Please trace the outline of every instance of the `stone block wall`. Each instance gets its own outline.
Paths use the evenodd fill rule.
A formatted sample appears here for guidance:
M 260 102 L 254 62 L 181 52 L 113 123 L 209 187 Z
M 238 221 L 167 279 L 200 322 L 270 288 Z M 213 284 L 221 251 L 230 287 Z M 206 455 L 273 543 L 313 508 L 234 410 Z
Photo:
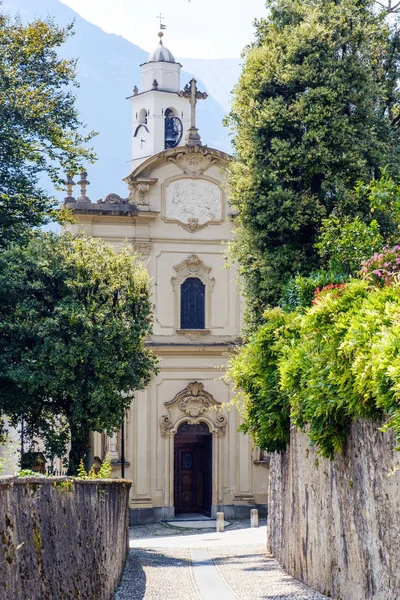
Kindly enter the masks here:
M 113 597 L 114 590 L 120 578 L 128 550 L 128 499 L 131 482 L 111 480 L 98 480 L 74 481 L 69 478 L 28 478 L 0 477 L 0 598 L 7 600 L 108 600 Z
M 360 421 L 352 426 L 351 433 L 343 453 L 332 461 L 322 459 L 309 444 L 307 436 L 293 428 L 287 453 L 273 455 L 270 468 L 268 549 L 289 573 L 313 588 L 338 600 L 395 600 L 400 598 L 400 469 L 400 453 L 393 450 L 396 444 L 393 435 L 379 432 L 379 424 Z

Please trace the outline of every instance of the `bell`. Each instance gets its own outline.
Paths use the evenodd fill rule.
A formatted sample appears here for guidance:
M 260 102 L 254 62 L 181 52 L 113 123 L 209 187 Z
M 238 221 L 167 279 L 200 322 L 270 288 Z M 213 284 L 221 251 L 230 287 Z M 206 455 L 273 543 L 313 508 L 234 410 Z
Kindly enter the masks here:
M 165 143 L 166 147 L 170 147 L 174 145 L 176 140 L 176 133 L 173 119 L 168 118 L 166 119 L 165 120 Z

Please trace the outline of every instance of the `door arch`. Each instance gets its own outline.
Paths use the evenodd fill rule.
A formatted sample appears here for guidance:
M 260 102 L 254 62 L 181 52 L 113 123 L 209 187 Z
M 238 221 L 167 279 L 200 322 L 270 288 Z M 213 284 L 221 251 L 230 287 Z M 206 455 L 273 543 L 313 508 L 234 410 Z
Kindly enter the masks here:
M 174 437 L 174 498 L 175 514 L 204 514 L 211 517 L 212 493 L 212 436 L 206 423 L 202 422 L 192 425 L 186 422 L 180 425 Z

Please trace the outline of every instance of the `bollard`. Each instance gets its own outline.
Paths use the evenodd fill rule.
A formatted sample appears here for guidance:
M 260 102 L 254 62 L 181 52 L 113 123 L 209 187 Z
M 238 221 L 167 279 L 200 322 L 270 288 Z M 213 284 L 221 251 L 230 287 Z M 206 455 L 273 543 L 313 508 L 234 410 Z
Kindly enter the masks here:
M 258 527 L 258 510 L 256 509 L 251 509 L 250 514 L 251 512 L 251 527 Z
M 219 532 L 223 532 L 224 530 L 224 513 L 222 512 L 217 512 L 216 517 L 216 531 Z

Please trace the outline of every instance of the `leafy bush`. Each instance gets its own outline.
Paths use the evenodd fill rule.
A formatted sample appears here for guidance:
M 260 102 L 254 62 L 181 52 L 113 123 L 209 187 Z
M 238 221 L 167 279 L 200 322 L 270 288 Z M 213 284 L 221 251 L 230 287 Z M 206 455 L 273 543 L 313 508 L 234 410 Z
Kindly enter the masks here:
M 244 391 L 244 423 L 241 429 L 250 433 L 258 445 L 270 451 L 282 450 L 289 437 L 290 419 L 298 428 L 307 430 L 311 443 L 317 446 L 322 456 L 331 457 L 342 449 L 351 423 L 359 418 L 374 420 L 384 415 L 388 416 L 385 428 L 391 428 L 400 442 L 400 286 L 371 287 L 368 281 L 354 279 L 344 286 L 323 290 L 318 295 L 318 302 L 306 310 L 286 313 L 277 309 L 266 313 L 266 323 L 261 326 L 250 342 L 231 362 L 229 374 Z
M 307 308 L 313 303 L 316 291 L 334 285 L 342 284 L 358 273 L 363 260 L 371 256 L 374 250 L 382 248 L 383 242 L 377 221 L 366 224 L 357 217 L 353 219 L 346 217 L 340 218 L 334 215 L 323 221 L 318 240 L 315 246 L 320 256 L 326 262 L 326 270 L 319 270 L 312 272 L 307 277 L 300 275 L 294 277 L 283 287 L 282 294 L 279 304 L 284 310 L 289 312 L 301 308 Z
M 362 263 L 361 273 L 363 277 L 377 285 L 390 284 L 395 277 L 400 273 L 400 246 L 397 245 L 392 248 L 384 247 L 380 253 L 376 253 L 370 258 Z
M 109 479 L 111 475 L 112 471 L 112 466 L 110 458 L 108 454 L 100 466 L 98 472 L 95 471 L 94 466 L 87 472 L 85 469 L 83 459 L 80 460 L 78 471 L 78 477 L 81 479 Z
M 280 451 L 284 449 L 289 439 L 290 417 L 290 407 L 287 395 L 279 389 L 280 380 L 277 364 L 285 338 L 291 335 L 290 326 L 290 315 L 286 314 L 281 309 L 277 308 L 265 313 L 266 323 L 258 329 L 251 339 L 250 343 L 243 347 L 231 362 L 227 373 L 227 377 L 234 380 L 237 393 L 236 401 L 242 408 L 244 421 L 240 428 L 245 433 L 250 433 L 257 445 L 270 451 Z
M 341 284 L 349 280 L 348 275 L 334 273 L 329 271 L 315 271 L 308 277 L 298 275 L 290 280 L 283 289 L 282 297 L 279 304 L 281 308 L 287 312 L 293 311 L 299 308 L 307 308 L 311 306 L 314 300 L 316 290 L 334 284 Z
M 387 168 L 383 168 L 381 177 L 378 179 L 373 179 L 367 184 L 363 184 L 359 182 L 356 188 L 356 192 L 358 196 L 365 195 L 368 197 L 371 207 L 371 212 L 377 210 L 384 214 L 389 214 L 398 224 L 400 221 L 400 186 L 389 174 Z
M 314 291 L 314 296 L 313 305 L 317 304 L 321 301 L 321 297 L 326 293 L 324 292 L 331 292 L 333 295 L 333 297 L 337 298 L 341 292 L 345 290 L 345 286 L 344 282 L 339 284 L 330 284 L 326 286 L 325 285 L 322 289 L 318 288 Z
M 45 474 L 39 473 L 30 469 L 20 469 L 16 474 L 17 477 L 22 477 L 20 478 L 27 477 L 37 477 L 44 478 L 48 477 Z
M 328 271 L 336 274 L 355 275 L 359 270 L 362 261 L 370 256 L 373 252 L 382 248 L 384 242 L 377 221 L 373 220 L 369 225 L 357 218 L 351 219 L 348 217 L 340 218 L 336 216 L 331 216 L 330 218 L 323 220 L 318 240 L 315 246 L 321 258 L 325 260 Z
M 292 420 L 296 426 L 303 429 L 308 425 L 308 432 L 311 442 L 319 446 L 322 455 L 331 456 L 340 450 L 347 435 L 351 421 L 351 416 L 348 406 L 357 404 L 358 398 L 352 387 L 352 377 L 346 362 L 340 354 L 339 348 L 352 317 L 368 295 L 368 286 L 365 282 L 353 281 L 339 294 L 334 290 L 327 291 L 319 297 L 319 302 L 307 311 L 299 321 L 299 340 L 279 360 L 280 381 L 282 389 L 290 396 Z M 371 416 L 364 411 L 363 417 Z

